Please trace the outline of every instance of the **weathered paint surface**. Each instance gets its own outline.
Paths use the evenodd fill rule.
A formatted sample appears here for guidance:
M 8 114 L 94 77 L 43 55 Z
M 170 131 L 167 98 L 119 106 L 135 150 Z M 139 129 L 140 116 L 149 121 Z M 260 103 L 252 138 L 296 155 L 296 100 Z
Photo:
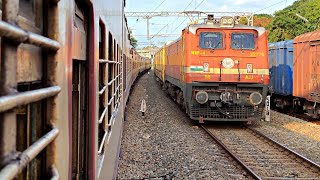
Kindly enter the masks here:
M 293 96 L 304 98 L 313 102 L 320 102 L 320 42 L 319 44 L 320 38 L 320 31 L 315 31 L 313 32 L 307 33 L 299 36 L 294 39 L 294 60 L 293 65 L 294 63 L 293 72 Z
M 44 35 L 59 42 L 60 48 L 57 52 L 45 51 L 33 45 L 22 44 L 12 52 L 8 51 L 8 57 L 14 59 L 8 62 L 14 63 L 12 67 L 18 72 L 0 80 L 9 80 L 1 90 L 0 95 L 7 95 L 9 90 L 15 89 L 18 83 L 40 82 L 44 80 L 43 86 L 58 86 L 62 89 L 59 94 L 53 98 L 46 99 L 46 114 L 48 122 L 43 122 L 51 125 L 59 130 L 59 135 L 48 147 L 46 153 L 46 164 L 53 164 L 61 179 L 71 179 L 74 175 L 72 171 L 72 157 L 76 157 L 73 148 L 73 133 L 77 128 L 73 123 L 73 90 L 77 88 L 88 90 L 85 100 L 88 114 L 83 119 L 87 120 L 87 132 L 83 133 L 88 139 L 88 152 L 84 155 L 88 158 L 87 171 L 87 179 L 115 179 L 120 149 L 125 105 L 129 96 L 130 89 L 139 74 L 150 67 L 150 60 L 140 57 L 129 43 L 128 29 L 124 13 L 124 1 L 100 0 L 95 1 L 89 0 L 76 2 L 85 4 L 85 8 L 76 8 L 75 0 L 59 0 L 56 5 L 53 1 L 50 5 L 45 4 L 46 11 L 42 10 L 40 5 L 36 11 L 40 13 L 40 17 L 47 18 L 47 24 L 37 24 L 38 28 L 22 17 L 18 16 L 18 25 L 25 30 Z M 99 112 L 99 39 L 99 22 L 105 26 L 105 57 L 108 58 L 110 49 L 119 55 L 113 57 L 119 68 L 113 75 L 118 78 L 119 90 L 117 96 L 120 102 L 111 114 L 115 117 L 112 123 L 112 130 L 104 144 L 104 150 L 102 154 L 98 154 Z M 75 74 L 74 61 L 83 62 L 88 75 L 86 87 L 74 87 L 73 76 Z M 9 121 L 9 124 L 3 123 L 8 130 L 11 139 L 16 139 L 16 124 Z M 1 149 L 15 149 L 16 141 L 10 141 Z M 85 17 L 87 24 L 82 25 L 77 19 Z M 109 47 L 109 35 L 112 36 L 112 43 L 116 47 Z M 108 68 L 103 78 L 108 81 Z M 42 16 L 42 12 L 46 13 L 50 16 Z M 11 119 L 16 115 L 11 113 Z M 74 14 L 79 10 L 81 14 Z M 7 84 L 14 87 L 10 89 Z

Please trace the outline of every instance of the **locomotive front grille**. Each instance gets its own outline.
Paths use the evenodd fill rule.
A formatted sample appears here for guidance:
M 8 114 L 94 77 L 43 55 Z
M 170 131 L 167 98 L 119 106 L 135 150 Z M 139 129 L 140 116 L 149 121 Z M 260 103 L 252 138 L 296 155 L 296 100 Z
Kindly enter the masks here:
M 233 106 L 223 107 L 219 108 L 224 112 L 229 114 L 227 116 L 223 114 L 215 107 L 210 107 L 209 105 L 205 104 L 204 105 L 194 104 L 195 105 L 191 105 L 190 112 L 191 118 L 194 119 L 199 119 L 200 117 L 204 119 L 205 120 L 218 120 L 239 121 L 243 121 L 251 119 L 256 119 L 261 117 L 262 113 L 262 108 L 258 108 L 256 109 L 255 110 L 253 106 L 239 107 L 241 106 Z

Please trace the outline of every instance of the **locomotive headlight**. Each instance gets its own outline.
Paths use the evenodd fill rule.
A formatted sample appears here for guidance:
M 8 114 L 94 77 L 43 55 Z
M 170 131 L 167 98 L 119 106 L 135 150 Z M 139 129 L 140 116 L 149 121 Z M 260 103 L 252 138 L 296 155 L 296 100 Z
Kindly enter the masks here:
M 222 22 L 222 24 L 228 24 L 228 20 L 227 19 L 223 19 Z
M 233 17 L 227 16 L 223 17 L 221 17 L 220 22 L 220 26 L 223 27 L 234 27 L 234 21 Z
M 263 99 L 262 95 L 258 92 L 254 92 L 250 94 L 249 99 L 249 100 L 251 104 L 256 106 L 257 105 L 261 104 L 261 103 Z
M 197 91 L 196 97 L 196 101 L 201 104 L 203 104 L 207 102 L 209 98 L 208 95 L 208 93 L 204 91 L 199 91 L 198 93 Z
M 247 73 L 253 73 L 253 65 L 251 64 L 247 64 Z

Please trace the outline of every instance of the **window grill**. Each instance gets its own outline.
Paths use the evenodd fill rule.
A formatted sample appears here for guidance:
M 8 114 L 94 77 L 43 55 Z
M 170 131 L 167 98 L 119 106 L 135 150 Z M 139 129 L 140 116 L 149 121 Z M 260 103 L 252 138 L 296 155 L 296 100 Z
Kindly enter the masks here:
M 22 152 L 16 152 L 16 150 L 17 118 L 15 109 L 20 106 L 44 100 L 57 95 L 62 89 L 58 86 L 54 86 L 23 92 L 18 92 L 17 87 L 17 53 L 18 47 L 21 43 L 34 45 L 44 49 L 56 52 L 60 47 L 59 42 L 35 33 L 27 31 L 17 26 L 19 10 L 19 0 L 2 0 L 2 19 L 0 22 L 1 50 L 1 67 L 0 72 L 1 74 L 0 83 L 0 162 L 1 169 L 0 170 L 0 179 L 13 179 L 42 151 L 58 136 L 59 130 L 51 125 L 51 130 L 36 141 L 30 146 Z M 53 164 L 49 164 L 51 171 L 52 179 L 57 179 L 59 175 Z M 59 0 L 57 0 L 50 2 L 55 5 Z M 45 121 L 50 123 L 50 118 Z
M 121 87 L 122 89 L 122 58 L 120 55 L 119 45 L 117 45 L 115 40 L 112 37 L 111 33 L 109 33 L 109 38 L 104 37 L 106 32 L 104 28 L 100 28 L 101 32 L 100 33 L 103 38 L 101 41 L 102 45 L 107 44 L 103 42 L 108 39 L 108 51 L 105 50 L 106 46 L 100 47 L 101 51 L 108 52 L 108 57 L 103 52 L 99 59 L 99 68 L 100 70 L 104 69 L 104 72 L 100 71 L 100 76 L 103 76 L 103 81 L 100 82 L 99 99 L 99 104 L 102 106 L 99 115 L 98 122 L 99 126 L 98 149 L 98 153 L 101 159 L 103 159 L 105 144 L 107 144 L 109 140 L 108 140 L 112 131 L 112 126 L 115 121 L 118 108 L 122 94 Z M 104 27 L 103 21 L 100 21 L 100 26 Z M 109 59 L 105 59 L 106 56 Z

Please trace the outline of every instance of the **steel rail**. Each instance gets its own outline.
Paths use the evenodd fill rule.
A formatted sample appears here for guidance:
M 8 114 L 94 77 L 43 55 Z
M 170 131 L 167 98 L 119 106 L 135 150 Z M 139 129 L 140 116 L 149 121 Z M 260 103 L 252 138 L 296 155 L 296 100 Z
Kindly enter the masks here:
M 306 157 L 305 157 L 286 146 L 282 144 L 277 141 L 272 139 L 258 131 L 250 127 L 246 126 L 246 128 L 252 131 L 262 137 L 272 142 L 278 146 L 288 151 L 298 157 L 302 159 L 310 164 L 315 167 L 318 168 L 318 169 L 320 173 L 320 165 L 311 160 Z
M 249 167 L 234 154 L 224 145 L 222 141 L 218 139 L 215 135 L 208 130 L 205 126 L 201 125 L 201 129 L 202 128 L 217 142 L 227 153 L 241 165 L 244 169 L 246 171 L 255 179 L 257 180 L 261 180 L 263 179 L 259 176 Z

